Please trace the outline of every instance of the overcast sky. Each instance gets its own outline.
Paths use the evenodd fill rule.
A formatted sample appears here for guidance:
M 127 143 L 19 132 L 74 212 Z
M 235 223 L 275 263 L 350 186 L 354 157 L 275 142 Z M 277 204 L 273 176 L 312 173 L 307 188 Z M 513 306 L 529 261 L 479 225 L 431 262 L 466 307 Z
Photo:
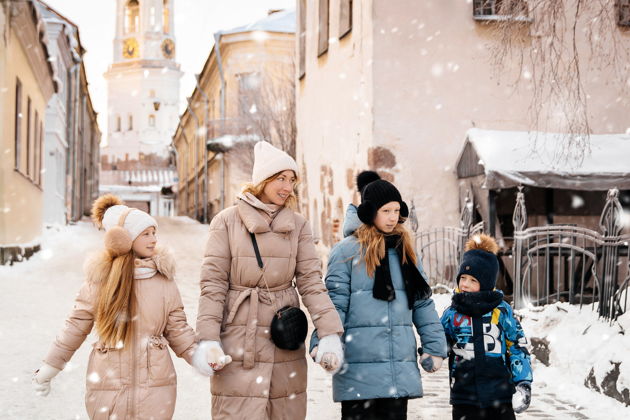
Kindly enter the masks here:
M 213 34 L 219 30 L 232 28 L 256 21 L 266 16 L 269 9 L 282 9 L 295 8 L 296 0 L 175 0 L 175 29 L 177 61 L 184 73 L 181 83 L 180 98 L 184 98 L 192 93 L 194 86 L 194 74 L 200 72 L 213 44 Z M 82 45 L 87 51 L 84 57 L 92 101 L 96 110 L 99 114 L 99 125 L 105 140 L 106 132 L 107 88 L 103 75 L 112 61 L 116 0 L 43 0 L 49 5 L 79 26 Z

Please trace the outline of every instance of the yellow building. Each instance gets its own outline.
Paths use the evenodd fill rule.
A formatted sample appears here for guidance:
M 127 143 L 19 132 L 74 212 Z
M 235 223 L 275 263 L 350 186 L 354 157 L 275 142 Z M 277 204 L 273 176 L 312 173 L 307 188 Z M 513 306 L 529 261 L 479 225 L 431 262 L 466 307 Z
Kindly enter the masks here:
M 178 213 L 206 222 L 224 208 L 233 204 L 243 184 L 251 179 L 252 147 L 255 141 L 265 139 L 294 155 L 295 122 L 294 117 L 294 85 L 295 13 L 291 11 L 272 11 L 266 18 L 245 26 L 216 33 L 214 46 L 198 78 L 198 83 L 189 100 L 187 108 L 182 115 L 173 139 L 178 171 Z
M 31 0 L 4 4 L 0 10 L 0 27 L 2 34 L 0 41 L 0 76 L 3 88 L 0 124 L 2 158 L 0 162 L 0 264 L 27 256 L 38 249 L 37 240 L 42 228 L 43 206 L 42 172 L 43 156 L 44 122 L 47 103 L 58 88 L 45 40 L 45 26 L 35 5 Z

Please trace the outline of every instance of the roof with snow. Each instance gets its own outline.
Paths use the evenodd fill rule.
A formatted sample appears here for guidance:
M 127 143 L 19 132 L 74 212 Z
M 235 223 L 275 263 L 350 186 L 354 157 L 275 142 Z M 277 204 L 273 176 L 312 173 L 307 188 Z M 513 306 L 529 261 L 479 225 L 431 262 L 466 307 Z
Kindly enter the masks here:
M 238 143 L 243 143 L 248 142 L 252 144 L 261 140 L 260 136 L 253 134 L 248 134 L 246 135 L 224 135 L 207 141 L 207 149 L 214 152 L 221 153 L 227 151 L 233 147 Z
M 586 151 L 581 162 L 557 159 L 565 144 L 566 135 L 561 134 L 537 132 L 485 130 L 474 128 L 468 130 L 465 143 L 456 164 L 458 179 L 481 175 L 485 176 L 484 187 L 490 189 L 508 188 L 523 185 L 561 189 L 584 190 L 630 189 L 630 134 L 591 135 L 588 142 L 590 149 Z
M 260 31 L 286 33 L 295 33 L 296 27 L 296 14 L 294 10 L 283 10 L 271 14 L 262 19 L 252 23 L 242 26 L 227 30 L 220 31 L 219 33 L 224 35 L 227 34 L 239 33 L 253 31 Z

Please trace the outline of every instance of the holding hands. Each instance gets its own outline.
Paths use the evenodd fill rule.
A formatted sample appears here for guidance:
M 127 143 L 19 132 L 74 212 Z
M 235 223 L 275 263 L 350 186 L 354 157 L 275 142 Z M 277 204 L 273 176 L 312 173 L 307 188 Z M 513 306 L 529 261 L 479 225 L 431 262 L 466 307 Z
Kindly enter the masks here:
M 197 370 L 197 371 L 206 376 L 212 376 L 214 372 L 222 369 L 228 364 L 232 362 L 232 358 L 224 353 L 219 342 L 217 341 L 206 340 L 200 342 L 192 358 L 192 364 Z
M 442 357 L 433 356 L 427 353 L 421 354 L 420 364 L 425 371 L 429 373 L 433 373 L 440 369 L 443 361 Z
M 340 370 L 344 362 L 344 355 L 343 348 L 340 337 L 336 334 L 332 334 L 321 338 L 317 346 L 314 347 L 310 354 L 312 358 L 328 372 L 334 375 Z

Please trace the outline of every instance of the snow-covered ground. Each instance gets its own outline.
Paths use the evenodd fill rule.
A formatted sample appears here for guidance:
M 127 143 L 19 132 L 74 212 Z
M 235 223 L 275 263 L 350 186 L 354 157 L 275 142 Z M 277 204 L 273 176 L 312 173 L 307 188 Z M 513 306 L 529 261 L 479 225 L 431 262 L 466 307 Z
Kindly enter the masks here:
M 49 228 L 43 235 L 42 250 L 27 261 L 11 266 L 0 266 L 0 293 L 2 300 L 0 307 L 0 358 L 0 419 L 87 419 L 83 402 L 86 364 L 93 336 L 79 349 L 66 369 L 54 379 L 52 393 L 46 398 L 36 397 L 30 385 L 32 373 L 39 365 L 50 344 L 61 327 L 83 280 L 82 267 L 85 256 L 101 247 L 103 234 L 86 221 L 73 226 Z M 594 364 L 598 375 L 602 375 L 608 360 L 628 362 L 621 365 L 621 373 L 627 386 L 630 357 L 629 337 L 619 334 L 620 328 L 598 320 L 589 309 L 558 305 L 539 310 L 522 310 L 524 328 L 528 336 L 547 337 L 552 345 L 552 368 L 534 360 L 533 406 L 518 419 L 554 418 L 630 419 L 630 409 L 618 402 L 584 387 L 584 378 Z M 198 300 L 198 282 L 201 259 L 207 235 L 207 227 L 187 218 L 160 219 L 159 239 L 174 251 L 178 265 L 177 280 L 190 324 L 194 326 Z M 210 419 L 209 381 L 197 374 L 180 358 L 175 363 L 178 375 L 178 399 L 174 418 L 183 420 Z M 409 419 L 451 419 L 448 403 L 448 371 L 444 366 L 438 373 L 423 376 L 425 397 L 409 402 Z M 340 405 L 332 402 L 331 377 L 309 360 L 308 420 L 340 418 Z M 439 314 L 450 303 L 450 294 L 435 294 L 434 298 Z M 626 332 L 630 326 L 630 314 L 619 320 Z

